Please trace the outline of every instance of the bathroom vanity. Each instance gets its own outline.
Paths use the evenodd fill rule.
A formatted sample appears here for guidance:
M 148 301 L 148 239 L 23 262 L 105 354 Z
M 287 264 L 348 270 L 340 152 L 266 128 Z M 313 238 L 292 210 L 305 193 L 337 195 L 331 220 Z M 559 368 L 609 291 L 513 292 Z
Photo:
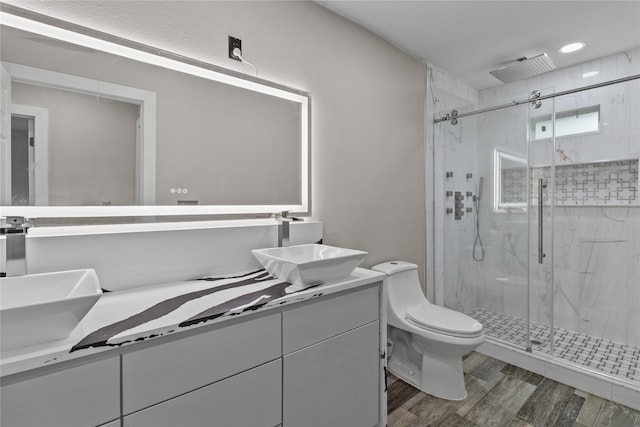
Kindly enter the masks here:
M 383 274 L 357 268 L 348 278 L 271 299 L 264 305 L 259 298 L 232 310 L 226 310 L 228 300 L 241 301 L 245 293 L 231 286 L 217 292 L 207 291 L 228 282 L 216 280 L 179 282 L 105 294 L 67 340 L 2 353 L 1 424 L 8 426 L 202 426 L 386 426 L 384 359 Z M 205 293 L 160 317 L 153 314 L 173 300 Z M 210 307 L 220 308 L 213 316 Z

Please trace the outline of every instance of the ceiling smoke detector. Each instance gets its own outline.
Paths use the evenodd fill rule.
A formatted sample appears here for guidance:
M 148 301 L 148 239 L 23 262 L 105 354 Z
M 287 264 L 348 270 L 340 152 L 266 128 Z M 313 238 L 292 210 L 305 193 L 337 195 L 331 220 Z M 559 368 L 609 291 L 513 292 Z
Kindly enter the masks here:
M 505 66 L 490 72 L 491 76 L 492 75 L 504 83 L 511 83 L 556 69 L 556 67 L 546 53 L 541 54 L 530 58 L 521 58 Z

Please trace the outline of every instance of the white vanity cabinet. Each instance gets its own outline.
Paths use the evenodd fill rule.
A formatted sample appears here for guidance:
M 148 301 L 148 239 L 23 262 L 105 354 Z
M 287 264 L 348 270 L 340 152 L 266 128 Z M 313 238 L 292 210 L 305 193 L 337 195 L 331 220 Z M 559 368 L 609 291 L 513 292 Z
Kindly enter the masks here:
M 345 290 L 324 295 L 321 286 L 311 294 L 262 311 L 147 341 L 111 349 L 98 361 L 99 354 L 78 359 L 74 366 L 64 369 L 49 366 L 46 371 L 29 371 L 11 376 L 11 381 L 2 383 L 2 426 L 19 427 L 45 426 L 156 427 L 198 427 L 202 426 L 239 427 L 301 427 L 326 426 L 372 427 L 385 425 L 383 361 L 380 350 L 384 337 L 384 320 L 381 310 L 382 283 L 379 275 Z
M 370 427 L 378 425 L 380 405 L 379 359 L 378 355 L 379 325 L 377 321 L 285 356 L 283 360 L 283 427 L 303 426 L 308 427 L 344 426 L 355 427 Z
M 34 377 L 29 373 L 8 380 L 3 379 L 0 395 L 1 408 L 0 415 L 0 425 L 10 427 L 37 427 L 41 426 L 54 427 L 84 427 L 101 425 L 120 418 L 120 392 L 119 357 L 110 358 L 52 371 Z
M 372 427 L 380 424 L 381 386 L 382 381 L 380 351 L 380 288 L 376 286 L 326 299 L 283 312 L 283 427 L 322 427 L 331 426 Z
M 124 427 L 220 426 L 229 427 L 275 427 L 281 423 L 281 385 L 282 371 L 281 360 L 278 359 L 205 387 L 198 389 L 157 405 L 124 417 Z
M 222 323 L 219 328 L 187 337 L 165 342 L 160 341 L 155 345 L 122 354 L 122 381 L 123 413 L 126 415 L 208 385 L 281 357 L 281 326 L 280 313 L 276 312 L 271 314 L 226 325 Z

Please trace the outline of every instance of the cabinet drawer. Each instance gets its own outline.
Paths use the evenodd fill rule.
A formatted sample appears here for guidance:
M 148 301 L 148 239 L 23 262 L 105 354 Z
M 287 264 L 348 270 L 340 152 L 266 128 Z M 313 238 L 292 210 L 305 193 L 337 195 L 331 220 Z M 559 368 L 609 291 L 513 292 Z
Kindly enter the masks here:
M 277 358 L 281 356 L 281 329 L 280 314 L 276 313 L 268 316 L 235 324 L 211 331 L 146 348 L 123 355 L 122 365 L 123 385 L 123 414 L 130 413 L 209 384 Z
M 379 318 L 379 286 L 374 286 L 359 291 L 338 295 L 319 301 L 283 312 L 283 354 L 287 354 L 376 320 Z
M 46 426 L 53 427 L 96 426 L 118 418 L 120 414 L 119 379 L 119 365 L 118 357 L 102 360 L 54 372 L 1 387 L 1 398 L 0 425 L 16 427 Z
M 379 415 L 381 370 L 379 354 L 380 333 L 378 321 L 369 324 L 290 354 L 283 358 L 283 427 L 324 427 L 331 426 L 370 427 L 379 424 Z
M 280 359 L 226 379 L 125 417 L 124 427 L 174 427 L 178 426 L 191 427 L 207 426 L 234 427 L 274 427 L 281 423 L 281 387 L 282 363 Z

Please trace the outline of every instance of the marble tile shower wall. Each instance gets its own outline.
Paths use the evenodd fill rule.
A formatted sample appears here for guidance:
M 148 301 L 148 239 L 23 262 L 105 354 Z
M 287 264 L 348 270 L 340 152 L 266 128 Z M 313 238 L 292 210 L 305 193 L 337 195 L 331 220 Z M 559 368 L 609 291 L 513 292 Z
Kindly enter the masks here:
M 601 131 L 594 134 L 556 139 L 556 164 L 562 165 L 560 175 L 566 171 L 565 199 L 554 207 L 553 240 L 550 226 L 545 231 L 546 248 L 547 257 L 543 266 L 537 263 L 537 242 L 534 234 L 529 238 L 529 229 L 535 230 L 536 212 L 492 212 L 492 156 L 495 148 L 527 158 L 526 136 L 529 111 L 515 107 L 459 120 L 458 125 L 440 124 L 434 127 L 435 149 L 441 148 L 444 153 L 443 169 L 436 170 L 436 176 L 452 170 L 459 174 L 468 168 L 475 175 L 468 183 L 462 175 L 442 184 L 443 191 L 457 189 L 474 191 L 480 176 L 485 177 L 484 195 L 480 207 L 480 234 L 486 251 L 483 262 L 474 262 L 472 255 L 475 232 L 475 210 L 457 221 L 450 215 L 444 215 L 442 225 L 444 235 L 440 244 L 443 255 L 442 291 L 445 306 L 470 313 L 475 307 L 525 318 L 527 313 L 527 280 L 531 285 L 531 321 L 549 324 L 553 320 L 555 326 L 630 345 L 640 345 L 640 266 L 640 206 L 638 202 L 638 157 L 640 152 L 640 98 L 640 82 L 634 81 L 556 99 L 555 111 L 594 105 L 601 105 Z M 550 87 L 558 91 L 593 83 L 583 81 L 580 74 L 598 66 L 603 80 L 640 73 L 640 61 L 631 62 L 622 54 L 568 69 L 549 73 L 533 79 L 481 92 L 480 100 L 483 104 L 506 99 L 506 95 L 531 89 Z M 531 144 L 532 163 L 543 173 L 550 153 L 555 153 L 549 141 L 537 141 Z M 575 191 L 569 181 L 571 174 L 582 168 L 592 185 Z M 609 180 L 595 172 L 595 163 L 617 177 Z M 444 204 L 442 212 L 453 203 L 443 195 Z M 471 198 L 465 198 L 465 207 L 472 206 Z M 632 58 L 640 58 L 640 51 L 633 51 Z M 553 252 L 553 273 L 549 257 Z
M 445 274 L 444 264 L 451 261 L 454 257 L 447 256 L 442 249 L 445 241 L 445 220 L 446 213 L 444 207 L 436 202 L 445 199 L 445 180 L 447 180 L 444 168 L 445 162 L 445 149 L 447 158 L 464 156 L 464 149 L 476 150 L 471 144 L 467 144 L 463 147 L 458 144 L 450 144 L 448 140 L 450 128 L 442 125 L 435 125 L 427 119 L 427 135 L 432 135 L 432 138 L 427 138 L 427 171 L 433 170 L 433 186 L 427 186 L 427 236 L 433 236 L 433 247 L 428 246 L 427 253 L 427 271 L 433 271 L 433 281 L 427 280 L 427 295 L 429 299 L 443 305 Z M 448 110 L 463 105 L 478 103 L 478 91 L 433 64 L 428 64 L 427 69 L 428 78 L 426 108 L 428 118 L 438 112 Z M 461 164 L 453 178 L 455 180 L 461 179 L 464 172 L 476 173 L 476 166 L 471 170 L 464 170 Z M 456 141 L 460 141 L 459 135 L 454 132 L 453 137 Z M 450 230 L 446 230 L 446 237 L 448 240 Z M 452 184 L 450 177 L 448 185 Z
M 452 256 L 452 254 L 466 254 L 470 251 L 468 237 L 473 231 L 473 214 L 467 212 L 467 208 L 473 209 L 472 197 L 468 197 L 466 193 L 477 194 L 477 168 L 475 160 L 477 153 L 477 135 L 472 131 L 474 127 L 468 124 L 475 122 L 475 118 L 470 117 L 466 126 L 458 126 L 439 129 L 446 132 L 446 137 L 449 143 L 445 148 L 445 158 L 455 158 L 459 160 L 443 173 L 443 184 L 444 192 L 443 197 L 446 201 L 446 207 L 453 211 L 446 214 L 443 230 L 444 238 L 443 262 L 445 275 L 444 279 L 444 290 L 448 290 L 451 281 L 458 282 L 462 280 L 460 268 L 461 260 L 459 256 Z M 454 220 L 455 214 L 454 197 L 455 192 L 460 192 L 463 196 L 462 220 Z M 453 301 L 466 300 L 471 298 L 471 294 L 462 294 L 456 292 Z M 451 301 L 452 296 L 445 293 L 445 305 Z M 448 171 L 452 176 L 446 177 Z M 457 309 L 461 309 L 458 305 Z
M 529 276 L 531 287 L 531 321 L 550 324 L 553 316 L 554 326 L 633 346 L 640 346 L 640 285 L 640 207 L 569 207 L 557 206 L 554 213 L 554 225 L 553 252 L 547 247 L 546 252 L 549 257 L 553 254 L 553 293 L 551 287 L 551 271 L 548 257 L 543 265 L 537 264 L 537 242 L 534 235 L 529 241 L 527 214 L 522 212 L 493 215 L 481 224 L 481 236 L 486 250 L 484 260 L 478 263 L 472 259 L 474 219 L 470 216 L 458 221 L 449 220 L 445 227 L 447 237 L 445 259 L 446 276 L 445 305 L 468 313 L 477 307 L 522 318 L 527 318 L 527 261 L 531 269 Z M 547 230 L 544 235 L 544 242 L 552 242 L 551 231 Z
M 640 207 L 561 207 L 555 209 L 554 250 L 554 322 L 556 326 L 629 345 L 640 346 L 640 284 Z

